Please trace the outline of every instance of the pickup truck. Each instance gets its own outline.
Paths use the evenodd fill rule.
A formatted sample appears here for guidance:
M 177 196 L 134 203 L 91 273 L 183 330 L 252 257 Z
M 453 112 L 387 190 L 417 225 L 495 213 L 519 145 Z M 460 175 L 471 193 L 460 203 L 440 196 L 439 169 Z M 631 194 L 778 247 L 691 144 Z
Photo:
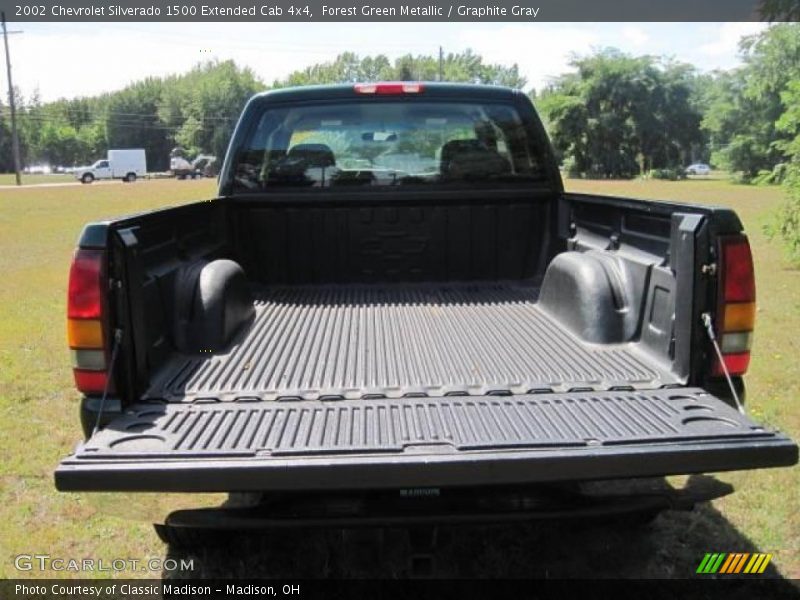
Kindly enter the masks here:
M 96 180 L 111 179 L 120 179 L 126 182 L 134 182 L 139 177 L 147 176 L 146 154 L 144 149 L 108 149 L 107 158 L 96 161 L 93 165 L 73 168 L 74 178 L 85 184 L 89 184 Z
M 430 83 L 391 82 L 282 89 L 256 95 L 246 106 L 231 139 L 214 199 L 86 225 L 80 237 L 69 278 L 68 333 L 85 439 L 54 471 L 60 491 L 161 492 L 226 492 L 239 501 L 218 508 L 177 511 L 167 519 L 169 541 L 179 532 L 298 525 L 437 523 L 661 510 L 692 505 L 667 494 L 593 494 L 600 483 L 664 481 L 664 476 L 795 465 L 799 449 L 787 436 L 752 421 L 742 407 L 755 313 L 754 263 L 741 222 L 731 209 L 565 192 L 546 132 L 527 96 L 499 87 Z

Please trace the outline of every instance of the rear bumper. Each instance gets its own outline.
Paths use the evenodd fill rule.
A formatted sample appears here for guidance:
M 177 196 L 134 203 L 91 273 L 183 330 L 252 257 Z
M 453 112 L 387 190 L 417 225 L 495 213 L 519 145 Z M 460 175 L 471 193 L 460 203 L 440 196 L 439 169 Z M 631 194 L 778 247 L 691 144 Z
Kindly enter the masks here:
M 798 446 L 780 433 L 767 431 L 699 388 L 648 391 L 587 392 L 506 397 L 462 397 L 383 399 L 348 401 L 258 402 L 175 405 L 137 405 L 115 420 L 62 461 L 55 473 L 56 488 L 66 491 L 157 491 L 190 492 L 354 490 L 523 484 L 643 477 L 789 466 L 798 462 Z
M 691 510 L 696 504 L 726 496 L 734 490 L 732 486 L 703 475 L 690 477 L 683 487 L 675 488 L 662 479 L 587 482 L 581 485 L 500 486 L 357 492 L 293 493 L 257 495 L 241 503 L 237 497 L 219 507 L 179 510 L 168 515 L 165 525 L 171 527 L 185 527 L 203 530 L 239 530 L 305 527 L 375 527 L 443 525 L 562 519 L 605 519 L 619 517 L 635 520 L 638 514 L 645 522 L 663 510 Z

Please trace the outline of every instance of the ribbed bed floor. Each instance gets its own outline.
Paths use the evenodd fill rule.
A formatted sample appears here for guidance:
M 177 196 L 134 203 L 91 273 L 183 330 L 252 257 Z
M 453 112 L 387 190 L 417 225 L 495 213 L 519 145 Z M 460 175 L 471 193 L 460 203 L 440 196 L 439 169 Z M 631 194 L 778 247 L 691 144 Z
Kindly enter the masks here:
M 675 379 L 651 365 L 629 345 L 605 346 L 583 343 L 535 305 L 536 288 L 512 285 L 491 284 L 466 286 L 269 288 L 257 294 L 255 320 L 225 352 L 210 356 L 175 355 L 158 374 L 146 398 L 183 399 L 216 398 L 220 400 L 298 398 L 306 399 L 421 396 L 502 394 L 546 390 L 562 391 L 585 388 L 597 390 L 621 387 L 656 388 Z

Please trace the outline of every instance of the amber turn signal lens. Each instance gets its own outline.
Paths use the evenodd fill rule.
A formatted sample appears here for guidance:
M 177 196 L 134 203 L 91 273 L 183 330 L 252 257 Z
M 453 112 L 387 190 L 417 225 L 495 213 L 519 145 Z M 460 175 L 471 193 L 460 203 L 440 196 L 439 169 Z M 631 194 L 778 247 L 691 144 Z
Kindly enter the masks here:
M 68 326 L 67 330 L 68 336 L 68 343 L 70 348 L 103 348 L 103 341 L 102 326 L 100 320 L 68 319 Z
M 748 302 L 746 303 L 729 303 L 724 306 L 724 314 L 722 331 L 726 332 L 743 331 L 751 331 L 754 329 L 755 315 L 755 302 Z

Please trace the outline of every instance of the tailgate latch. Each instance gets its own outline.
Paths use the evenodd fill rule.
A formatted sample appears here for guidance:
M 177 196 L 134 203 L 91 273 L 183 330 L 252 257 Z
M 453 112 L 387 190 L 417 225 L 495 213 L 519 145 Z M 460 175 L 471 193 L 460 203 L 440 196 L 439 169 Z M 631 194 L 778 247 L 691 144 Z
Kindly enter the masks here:
M 705 312 L 701 316 L 705 328 L 717 355 L 717 357 L 738 409 L 741 414 L 745 416 L 745 411 L 734 385 L 728 369 L 724 359 L 714 331 L 713 321 L 709 313 Z

